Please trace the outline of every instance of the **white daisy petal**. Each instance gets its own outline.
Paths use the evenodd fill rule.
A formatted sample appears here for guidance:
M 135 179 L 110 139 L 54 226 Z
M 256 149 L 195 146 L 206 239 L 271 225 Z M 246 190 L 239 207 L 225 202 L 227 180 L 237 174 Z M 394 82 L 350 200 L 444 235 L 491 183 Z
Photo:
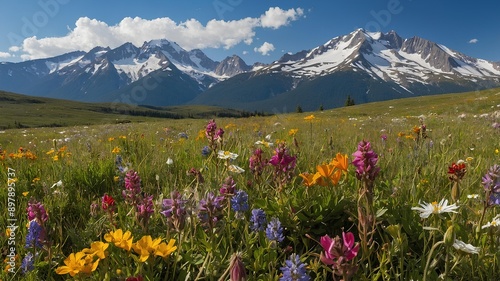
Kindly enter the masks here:
M 480 248 L 464 242 L 459 240 L 455 240 L 454 244 L 453 242 L 453 247 L 458 250 L 460 250 L 467 253 L 474 254 L 479 254 L 479 252 Z
M 427 218 L 432 214 L 439 214 L 449 212 L 457 213 L 456 212 L 455 210 L 459 207 L 458 206 L 454 204 L 448 205 L 448 200 L 443 199 L 438 203 L 435 201 L 431 203 L 425 203 L 427 202 L 419 203 L 420 207 L 413 207 L 410 209 L 415 210 L 420 212 L 420 217 L 423 218 Z

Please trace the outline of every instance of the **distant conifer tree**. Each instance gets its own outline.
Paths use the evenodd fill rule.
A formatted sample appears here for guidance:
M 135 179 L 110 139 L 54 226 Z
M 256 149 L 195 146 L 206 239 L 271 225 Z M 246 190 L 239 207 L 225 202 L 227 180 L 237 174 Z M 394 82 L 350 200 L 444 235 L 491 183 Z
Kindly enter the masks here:
M 302 113 L 303 111 L 300 105 L 297 105 L 296 112 L 297 113 Z
M 355 105 L 355 103 L 354 99 L 351 98 L 350 95 L 348 95 L 345 103 L 345 106 L 350 106 Z

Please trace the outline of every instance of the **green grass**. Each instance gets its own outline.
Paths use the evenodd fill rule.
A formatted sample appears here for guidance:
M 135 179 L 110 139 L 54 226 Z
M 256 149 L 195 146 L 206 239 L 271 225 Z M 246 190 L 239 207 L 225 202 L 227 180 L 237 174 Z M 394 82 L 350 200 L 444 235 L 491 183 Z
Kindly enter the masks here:
M 349 164 L 347 175 L 336 185 L 305 187 L 299 173 L 315 173 L 317 166 L 329 162 L 339 153 L 346 154 L 351 162 L 359 141 L 368 140 L 379 157 L 377 164 L 381 169 L 374 182 L 373 214 L 377 215 L 373 243 L 364 248 L 349 264 L 359 266 L 352 280 L 422 280 L 425 267 L 428 281 L 446 275 L 448 280 L 495 280 L 499 266 L 499 229 L 479 229 L 499 213 L 498 206 L 488 206 L 481 221 L 485 192 L 480 180 L 491 166 L 500 162 L 500 132 L 491 126 L 496 121 L 491 114 L 500 109 L 500 88 L 477 92 L 421 97 L 358 105 L 315 112 L 243 118 L 216 118 L 217 126 L 224 129 L 224 141 L 216 147 L 236 153 L 238 157 L 232 163 L 246 170 L 243 174 L 230 173 L 225 160 L 218 159 L 216 153 L 204 158 L 200 150 L 208 144 L 204 131 L 209 117 L 198 119 L 143 119 L 128 123 L 61 127 L 9 129 L 0 134 L 3 170 L 0 181 L 7 183 L 9 168 L 14 170 L 17 229 L 15 236 L 15 250 L 18 255 L 16 274 L 1 272 L 1 280 L 71 280 L 70 274 L 58 275 L 55 271 L 69 255 L 89 247 L 93 241 L 105 241 L 105 234 L 117 228 L 131 231 L 135 241 L 148 234 L 167 243 L 174 238 L 177 249 L 166 259 L 151 256 L 146 263 L 141 263 L 135 250 L 128 252 L 112 244 L 107 248 L 108 255 L 90 276 L 76 275 L 82 280 L 121 280 L 139 274 L 150 280 L 227 280 L 226 270 L 234 253 L 241 252 L 248 280 L 278 280 L 285 261 L 292 253 L 299 254 L 313 280 L 333 280 L 332 268 L 322 263 L 319 257 L 324 250 L 318 242 L 325 234 L 334 237 L 344 232 L 354 232 L 355 241 L 363 246 L 367 239 L 360 232 L 359 207 L 364 208 L 363 185 L 356 177 L 354 166 Z M 236 189 L 248 193 L 249 209 L 241 220 L 225 203 L 218 224 L 211 232 L 202 227 L 198 205 L 208 192 L 216 194 L 229 176 L 236 182 Z M 124 174 L 116 168 L 115 161 L 118 154 L 123 158 L 123 165 L 139 173 L 143 195 L 152 194 L 155 209 L 146 226 L 136 219 L 134 208 L 122 198 Z M 420 219 L 418 211 L 410 209 L 422 202 L 433 202 L 446 198 L 452 204 L 452 183 L 449 179 L 448 167 L 460 160 L 467 160 L 467 171 L 460 183 L 461 196 L 456 214 L 431 215 L 429 219 Z M 285 143 L 289 153 L 297 159 L 295 170 L 279 184 L 273 166 L 266 166 L 260 176 L 252 175 L 247 162 L 257 147 L 263 148 L 263 159 L 271 159 L 278 143 Z M 50 216 L 44 225 L 47 235 L 46 249 L 25 249 L 27 219 L 26 210 L 29 200 L 42 201 Z M 282 243 L 269 242 L 264 232 L 250 232 L 250 209 L 264 209 L 268 221 L 276 216 L 284 227 Z M 170 198 L 172 191 L 179 191 L 186 201 L 189 219 L 178 232 L 170 220 L 162 215 L 162 199 Z M 468 254 L 442 243 L 450 225 L 455 238 L 481 248 L 479 254 Z M 34 269 L 24 276 L 19 270 L 20 260 L 34 250 L 38 253 Z M 100 207 L 103 194 L 115 197 L 116 209 L 112 218 Z M 9 253 L 8 238 L 1 230 L 2 259 Z M 428 137 L 417 139 L 414 130 L 425 123 Z M 256 146 L 255 141 L 264 140 L 268 134 L 275 147 Z M 8 190 L 5 184 L 0 193 L 1 202 L 8 202 Z M 8 225 L 7 214 L 0 217 L 0 226 Z M 180 114 L 191 112 L 192 108 L 174 108 Z M 191 172 L 194 168 L 205 180 L 200 182 Z M 311 114 L 315 117 L 310 121 L 303 119 Z M 90 204 L 98 204 L 91 213 Z M 467 197 L 478 193 L 479 199 Z M 17 154 L 21 146 L 24 154 Z M 170 157 L 173 165 L 166 164 Z M 295 136 L 289 133 L 296 128 Z

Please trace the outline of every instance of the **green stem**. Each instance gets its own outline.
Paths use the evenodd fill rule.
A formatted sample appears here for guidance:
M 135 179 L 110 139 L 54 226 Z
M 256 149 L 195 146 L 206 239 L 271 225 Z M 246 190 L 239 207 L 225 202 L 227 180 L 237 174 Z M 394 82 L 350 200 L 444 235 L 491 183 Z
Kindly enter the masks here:
M 447 280 L 447 278 L 449 274 L 449 250 L 447 247 L 446 251 L 445 262 L 445 269 L 444 276 L 443 280 Z
M 435 249 L 440 245 L 444 243 L 444 241 L 440 241 L 436 243 L 435 243 L 431 249 L 428 255 L 426 265 L 424 270 L 423 281 L 425 281 L 427 280 L 427 276 L 428 270 L 430 263 L 432 255 Z
M 212 253 L 208 253 L 201 268 L 200 269 L 198 274 L 194 280 L 197 281 L 195 280 L 200 280 L 202 274 L 210 258 L 211 254 Z

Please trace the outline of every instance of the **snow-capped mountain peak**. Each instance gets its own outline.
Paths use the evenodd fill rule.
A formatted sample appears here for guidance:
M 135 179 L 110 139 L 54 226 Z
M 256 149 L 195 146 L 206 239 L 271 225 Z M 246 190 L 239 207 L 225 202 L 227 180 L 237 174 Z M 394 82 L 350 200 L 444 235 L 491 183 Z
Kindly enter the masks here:
M 393 82 L 406 89 L 412 83 L 430 84 L 440 79 L 452 79 L 458 77 L 471 81 L 479 79 L 498 79 L 500 75 L 500 69 L 497 64 L 489 61 L 472 58 L 441 45 L 419 37 L 414 37 L 403 40 L 394 30 L 387 33 L 377 32 L 373 33 L 358 29 L 351 33 L 343 36 L 338 36 L 317 47 L 313 48 L 304 55 L 304 52 L 298 53 L 294 56 L 287 54 L 281 59 L 260 70 L 264 72 L 279 71 L 293 73 L 294 77 L 306 77 L 310 79 L 317 76 L 322 76 L 348 69 L 367 73 L 374 78 Z

